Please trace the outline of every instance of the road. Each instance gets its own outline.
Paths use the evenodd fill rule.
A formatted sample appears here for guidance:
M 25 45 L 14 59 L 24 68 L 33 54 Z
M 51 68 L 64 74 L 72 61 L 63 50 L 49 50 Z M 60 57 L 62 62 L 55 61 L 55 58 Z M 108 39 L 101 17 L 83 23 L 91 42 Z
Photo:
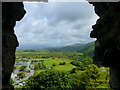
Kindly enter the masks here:
M 34 75 L 34 70 L 32 70 L 29 68 L 31 61 L 30 59 L 28 63 L 27 61 L 27 68 L 26 66 L 27 70 L 30 70 L 30 72 L 24 79 L 16 80 L 15 83 L 11 84 L 14 85 L 14 87 L 16 87 L 15 84 L 16 84 L 28 79 L 30 76 Z

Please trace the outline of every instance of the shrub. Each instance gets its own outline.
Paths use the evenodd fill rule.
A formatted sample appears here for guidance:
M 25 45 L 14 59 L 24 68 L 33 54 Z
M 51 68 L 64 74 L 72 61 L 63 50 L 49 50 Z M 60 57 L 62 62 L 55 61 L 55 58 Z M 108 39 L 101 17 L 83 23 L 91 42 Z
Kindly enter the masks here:
M 67 63 L 63 62 L 60 62 L 59 66 L 60 65 L 65 65 Z
M 48 71 L 41 72 L 41 73 L 36 76 L 34 76 L 30 77 L 30 78 L 26 84 L 25 88 L 56 88 L 60 89 L 67 88 L 72 88 L 72 78 L 69 72 L 63 71 L 48 70 Z

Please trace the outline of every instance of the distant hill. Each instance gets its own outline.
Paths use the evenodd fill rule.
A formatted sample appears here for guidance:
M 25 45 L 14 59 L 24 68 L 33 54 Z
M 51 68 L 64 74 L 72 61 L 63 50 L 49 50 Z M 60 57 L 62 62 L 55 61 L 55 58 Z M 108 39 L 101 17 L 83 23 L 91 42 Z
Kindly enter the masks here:
M 83 44 L 77 44 L 69 45 L 64 47 L 58 48 L 50 48 L 47 50 L 54 51 L 69 51 L 76 52 L 83 53 L 90 56 L 93 56 L 94 48 L 94 42 L 89 42 L 91 43 Z
M 56 48 L 49 48 L 49 50 L 64 51 L 75 51 L 76 50 L 81 46 L 85 44 L 78 44 L 80 43 L 77 44 L 69 45 L 64 47 Z
M 78 50 L 75 50 L 78 52 L 86 54 L 86 55 L 93 56 L 94 52 L 94 43 L 96 42 L 92 42 L 88 43 L 79 47 Z
M 84 53 L 82 54 L 87 55 L 91 57 L 92 55 L 93 57 L 94 47 L 94 42 L 89 42 L 91 43 L 83 44 L 78 43 L 76 44 L 70 45 L 63 47 L 61 47 L 57 48 L 59 47 L 53 48 L 39 49 L 31 49 L 27 50 L 29 49 L 19 50 L 17 48 L 17 51 L 23 51 L 27 52 L 32 51 L 30 52 L 43 51 L 56 51 L 60 52 L 58 51 L 67 52 L 75 52 Z

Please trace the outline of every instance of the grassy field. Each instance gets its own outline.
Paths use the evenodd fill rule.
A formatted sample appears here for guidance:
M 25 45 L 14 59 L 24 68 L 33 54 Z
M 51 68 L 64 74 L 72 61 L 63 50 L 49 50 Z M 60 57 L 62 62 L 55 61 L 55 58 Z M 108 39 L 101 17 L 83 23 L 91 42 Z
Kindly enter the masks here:
M 46 70 L 35 70 L 34 72 L 34 76 L 36 76 L 41 72 L 45 71 Z
M 22 65 L 14 65 L 15 68 L 19 70 Z
M 74 68 L 76 68 L 76 66 L 69 64 L 65 64 L 67 65 L 62 65 L 56 66 L 52 69 L 57 70 L 63 71 L 61 70 L 69 71 L 73 69 Z
M 69 71 L 73 69 L 73 68 L 77 68 L 77 67 L 71 64 L 70 64 L 73 60 L 77 60 L 83 56 L 83 55 L 82 53 L 68 52 L 54 52 L 46 51 L 32 52 L 18 51 L 20 52 L 16 52 L 16 57 L 17 57 L 16 61 L 19 61 L 18 58 L 27 57 L 31 57 L 31 61 L 35 61 L 40 62 L 38 61 L 44 60 L 43 65 L 53 67 L 52 69 L 57 70 L 62 70 Z M 35 69 L 35 74 L 39 74 L 37 73 L 41 72 L 45 70 L 40 70 L 42 69 L 36 71 Z M 15 65 L 15 66 L 18 70 L 22 65 Z M 65 62 L 65 65 L 60 65 L 60 63 L 63 63 L 61 62 Z M 76 72 L 80 73 L 82 71 L 78 70 Z M 101 70 L 103 69 L 101 68 L 100 68 Z M 104 73 L 106 72 L 101 72 Z M 72 55 L 72 59 L 71 57 Z
M 22 56 L 27 57 L 37 58 L 44 57 L 51 57 L 58 58 L 56 57 L 64 58 L 68 58 L 70 56 L 78 55 L 82 56 L 84 54 L 80 53 L 68 52 L 54 52 L 46 51 L 32 52 L 27 52 L 19 51 L 21 52 L 16 52 L 16 56 L 19 58 L 24 57 Z
M 72 60 L 67 57 L 74 55 L 72 56 L 79 55 L 84 55 L 81 53 L 77 53 L 65 52 L 67 53 L 61 52 L 47 52 L 49 51 L 45 52 L 44 51 L 42 52 L 16 52 L 16 54 L 17 58 L 27 57 L 31 57 L 31 61 L 35 61 L 40 62 L 38 61 L 44 60 L 43 65 L 53 67 L 52 69 L 56 70 L 60 70 L 61 71 L 62 70 L 69 71 L 73 69 L 74 68 L 75 68 L 77 67 L 71 64 L 70 63 L 74 60 Z M 46 70 L 43 70 L 39 69 L 41 70 L 36 70 L 34 71 L 35 75 L 39 74 L 41 72 Z M 17 69 L 18 69 L 23 65 L 18 66 L 20 65 L 16 65 Z M 60 63 L 63 63 L 61 62 L 65 62 L 65 65 L 60 65 Z M 17 59 L 16 59 L 16 61 L 20 61 Z
M 104 88 L 109 87 L 109 83 L 108 85 L 109 79 L 109 68 L 103 67 L 99 68 L 98 70 L 98 72 L 96 68 L 95 70 L 99 73 L 95 74 L 100 76 L 95 80 L 94 81 L 92 77 L 91 79 L 91 77 L 96 76 L 94 74 L 94 72 L 93 73 L 88 69 L 87 68 L 88 66 L 92 64 L 92 58 L 85 55 L 81 53 L 69 52 L 65 52 L 51 51 L 53 52 L 49 51 L 36 51 L 38 52 L 33 51 L 29 52 L 31 51 L 18 51 L 20 52 L 16 52 L 16 61 L 20 61 L 19 58 L 26 58 L 24 57 L 30 58 L 32 66 L 33 64 L 35 68 L 34 69 L 34 73 L 33 77 L 37 76 L 40 73 L 48 70 L 52 70 L 61 71 L 61 72 L 66 71 L 70 72 L 71 76 L 75 78 L 74 79 L 75 85 L 79 85 L 79 81 L 80 83 L 82 79 L 83 80 L 82 84 L 83 82 L 85 85 L 86 81 L 88 83 L 86 80 L 89 78 L 89 84 L 93 85 L 94 88 L 94 82 L 96 86 L 99 82 L 99 86 L 97 87 L 101 88 L 106 87 Z M 15 65 L 16 69 L 18 69 L 19 70 L 22 65 Z M 86 76 L 90 76 L 92 73 L 93 75 L 90 77 L 85 77 Z M 91 66 L 93 70 L 94 71 L 94 66 Z M 26 62 L 24 61 L 23 61 L 24 63 Z M 75 68 L 77 69 L 72 69 Z M 29 63 L 29 60 L 28 61 Z
M 66 62 L 64 63 L 68 64 L 73 60 L 66 59 L 62 59 L 56 58 L 54 59 L 50 58 L 44 61 L 44 65 L 50 66 L 54 65 L 52 64 L 58 65 L 62 62 Z

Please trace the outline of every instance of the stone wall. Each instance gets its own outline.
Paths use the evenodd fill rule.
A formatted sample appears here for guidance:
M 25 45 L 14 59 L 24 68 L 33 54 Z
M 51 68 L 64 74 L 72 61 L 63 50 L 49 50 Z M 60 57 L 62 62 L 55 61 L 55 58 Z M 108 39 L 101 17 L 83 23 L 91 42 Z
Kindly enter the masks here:
M 3 87 L 2 87 L 3 89 L 8 88 L 12 88 L 12 87 L 9 83 L 10 77 L 13 70 L 13 68 L 15 61 L 15 51 L 17 46 L 19 45 L 15 34 L 14 33 L 14 27 L 16 23 L 16 21 L 20 21 L 23 17 L 26 12 L 24 9 L 23 3 L 9 2 L 6 2 L 2 3 L 2 83 Z
M 110 84 L 112 88 L 120 88 L 120 66 L 119 62 L 120 58 L 120 1 L 119 3 L 117 2 L 112 3 L 114 2 L 110 3 L 106 2 L 102 3 L 104 2 L 99 3 L 97 2 L 93 2 L 95 3 L 91 3 L 95 8 L 95 13 L 100 17 L 97 21 L 95 25 L 92 26 L 93 30 L 90 35 L 93 38 L 97 38 L 96 43 L 95 41 L 94 62 L 95 64 L 102 65 L 109 67 L 110 67 L 110 71 L 111 77 Z
M 102 3 L 91 3 L 90 1 L 90 4 L 93 4 L 95 8 L 95 13 L 100 17 L 97 21 L 95 25 L 93 26 L 93 30 L 90 35 L 93 38 L 97 38 L 95 45 L 94 58 L 94 63 L 100 65 L 98 64 L 103 65 L 109 67 L 111 67 L 110 74 L 111 72 L 111 78 L 110 83 L 112 88 L 120 88 L 120 66 L 119 62 L 120 50 L 120 3 L 106 3 L 108 2 Z M 13 70 L 13 66 L 15 62 L 15 51 L 17 46 L 19 45 L 15 34 L 14 33 L 14 27 L 17 21 L 21 20 L 26 12 L 25 12 L 24 8 L 23 3 L 12 3 L 8 2 L 10 3 L 2 3 L 3 6 L 2 11 L 2 78 L 3 88 L 9 88 L 13 87 L 9 84 L 9 81 L 11 74 Z

